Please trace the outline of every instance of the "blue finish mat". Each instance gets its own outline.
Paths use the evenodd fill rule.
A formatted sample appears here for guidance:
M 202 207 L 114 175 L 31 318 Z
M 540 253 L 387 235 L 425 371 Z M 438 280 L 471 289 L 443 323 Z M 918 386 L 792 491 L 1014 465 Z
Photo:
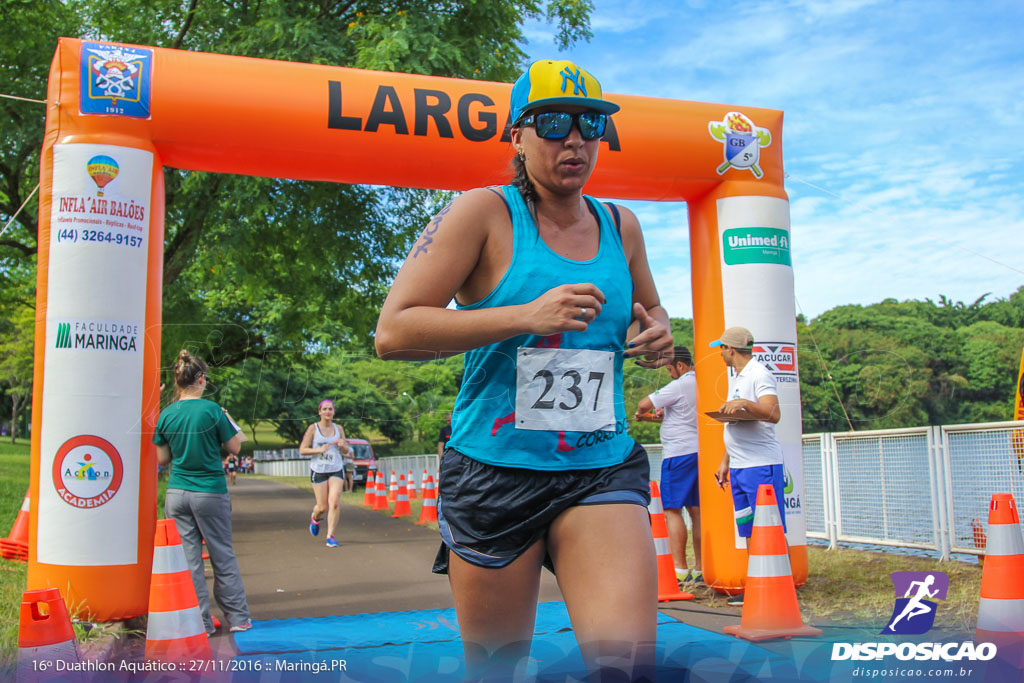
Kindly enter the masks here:
M 255 621 L 252 630 L 234 635 L 240 654 L 228 664 L 232 683 L 331 681 L 448 683 L 461 680 L 464 672 L 462 647 L 454 610 L 444 609 L 319 618 Z M 987 673 L 998 673 L 987 662 L 901 661 L 854 661 L 835 657 L 834 642 L 861 642 L 878 640 L 878 627 L 828 627 L 820 638 L 767 641 L 757 644 L 684 624 L 659 612 L 655 663 L 658 681 L 716 683 L 817 683 L 824 680 L 849 683 L 884 675 L 888 681 L 928 681 L 952 683 L 967 680 L 984 680 Z M 579 683 L 583 678 L 583 667 L 564 602 L 539 603 L 530 657 L 520 665 L 523 680 L 541 683 Z M 972 634 L 943 633 L 937 629 L 921 639 L 948 641 L 970 640 Z M 1020 680 L 1019 669 L 1013 668 L 1010 677 L 999 675 L 987 680 Z
M 278 653 L 376 647 L 385 645 L 460 640 L 455 609 L 434 609 L 417 611 L 364 614 L 319 618 L 266 620 L 255 622 L 252 630 L 234 635 L 239 654 Z M 536 636 L 572 630 L 565 602 L 552 601 L 538 604 L 534 632 Z M 659 613 L 658 623 L 679 623 L 670 617 Z M 732 640 L 724 636 L 709 634 L 718 638 Z M 693 630 L 702 633 L 707 633 L 699 628 Z
M 235 681 L 263 680 L 298 681 L 397 681 L 447 682 L 461 679 L 463 654 L 454 609 L 444 609 L 304 619 L 256 621 L 252 630 L 234 636 L 240 654 L 233 662 Z M 766 665 L 779 664 L 781 656 L 736 639 L 683 624 L 659 612 L 657 660 L 659 674 L 675 673 L 672 680 L 684 680 L 697 662 L 703 675 L 737 682 L 757 680 Z M 523 663 L 525 673 L 536 681 L 562 681 L 578 679 L 583 668 L 564 602 L 539 603 L 534 638 L 529 660 Z

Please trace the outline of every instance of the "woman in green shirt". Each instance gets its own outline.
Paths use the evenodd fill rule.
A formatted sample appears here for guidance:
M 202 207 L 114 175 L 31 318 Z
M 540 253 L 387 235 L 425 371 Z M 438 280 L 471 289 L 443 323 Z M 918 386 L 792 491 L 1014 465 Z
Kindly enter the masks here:
M 165 515 L 175 521 L 192 578 L 207 634 L 212 635 L 215 631 L 210 613 L 209 594 L 204 574 L 201 545 L 205 539 L 214 573 L 214 598 L 222 610 L 233 633 L 248 630 L 252 625 L 243 584 L 232 544 L 231 511 L 221 456 L 221 448 L 234 455 L 240 451 L 241 439 L 222 408 L 214 402 L 201 398 L 207 383 L 206 364 L 183 349 L 174 367 L 178 399 L 160 413 L 153 442 L 157 445 L 160 465 L 172 464 L 165 501 Z

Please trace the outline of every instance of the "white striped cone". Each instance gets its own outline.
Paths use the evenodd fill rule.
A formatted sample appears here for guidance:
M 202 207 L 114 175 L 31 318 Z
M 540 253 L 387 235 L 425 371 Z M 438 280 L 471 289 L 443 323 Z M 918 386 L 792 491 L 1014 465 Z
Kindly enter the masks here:
M 396 500 L 394 512 L 392 517 L 397 518 L 411 515 L 411 508 L 404 474 L 399 476 L 398 492 Z
M 15 521 L 8 536 L 0 540 L 0 555 L 6 559 L 28 562 L 28 532 L 30 512 L 30 495 L 27 491 Z
M 819 629 L 803 624 L 796 595 L 789 557 L 789 553 L 774 487 L 763 483 L 758 489 L 752 532 L 748 549 L 748 569 L 744 592 L 744 602 L 740 625 L 723 627 L 725 632 L 753 641 L 796 636 L 816 636 L 822 633 Z
M 407 487 L 409 500 L 413 500 L 417 499 L 417 494 L 415 480 L 413 471 L 410 467 L 408 474 L 407 483 Z
M 433 479 L 428 474 L 425 479 L 423 500 L 420 519 L 415 524 L 438 523 L 437 512 L 437 501 Z
M 983 566 L 975 641 L 994 643 L 997 647 L 997 657 L 1003 668 L 1019 677 L 1024 669 L 1024 553 L 1024 539 L 1021 534 L 1019 514 L 1013 496 L 1007 493 L 993 495 L 990 503 L 985 561 Z
M 385 484 L 383 472 L 378 471 L 376 474 L 376 482 L 374 503 L 372 509 L 375 510 L 387 510 L 388 508 L 387 493 L 385 489 Z
M 694 599 L 694 594 L 679 590 L 679 585 L 675 573 L 674 562 L 669 543 L 669 535 L 659 488 L 657 482 L 650 481 L 651 499 L 649 507 L 652 534 L 657 555 L 658 577 L 658 602 L 664 602 Z
M 57 588 L 24 591 L 20 611 L 17 666 L 15 680 L 19 683 L 40 683 L 53 680 L 70 681 L 86 681 L 84 673 L 74 671 L 75 667 L 82 659 L 64 600 Z M 45 604 L 47 608 L 45 615 L 39 608 L 39 604 Z M 49 666 L 39 667 L 44 661 Z M 55 675 L 54 669 L 61 672 Z M 62 662 L 63 666 L 56 664 Z
M 375 502 L 376 490 L 375 473 L 373 469 L 368 469 L 366 477 L 365 488 L 363 502 L 364 506 L 372 508 Z
M 394 471 L 391 472 L 389 491 L 388 494 L 388 503 L 393 503 L 397 500 L 398 486 L 398 481 L 396 475 Z
M 154 545 L 153 570 L 149 603 L 149 614 L 145 650 L 145 659 L 168 662 L 185 663 L 194 660 L 211 660 L 211 652 L 194 587 L 175 522 L 169 518 L 157 521 Z

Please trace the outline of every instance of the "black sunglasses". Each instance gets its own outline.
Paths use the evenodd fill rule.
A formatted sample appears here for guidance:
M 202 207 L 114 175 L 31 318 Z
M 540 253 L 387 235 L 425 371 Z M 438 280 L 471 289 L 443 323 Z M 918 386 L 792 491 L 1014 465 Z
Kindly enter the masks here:
M 537 134 L 541 138 L 554 140 L 563 139 L 569 135 L 574 121 L 584 140 L 594 140 L 602 137 L 606 129 L 607 115 L 603 113 L 588 111 L 574 114 L 566 112 L 547 112 L 528 116 L 520 120 L 519 126 L 534 126 Z

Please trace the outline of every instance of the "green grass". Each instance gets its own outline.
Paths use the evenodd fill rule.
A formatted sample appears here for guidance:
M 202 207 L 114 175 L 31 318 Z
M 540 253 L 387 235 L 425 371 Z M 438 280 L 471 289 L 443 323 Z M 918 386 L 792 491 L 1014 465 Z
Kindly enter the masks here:
M 0 559 L 0 678 L 4 677 L 16 659 L 20 605 L 27 580 L 27 563 Z M 13 444 L 6 440 L 0 443 L 0 536 L 6 537 L 17 516 L 29 486 L 29 442 Z

